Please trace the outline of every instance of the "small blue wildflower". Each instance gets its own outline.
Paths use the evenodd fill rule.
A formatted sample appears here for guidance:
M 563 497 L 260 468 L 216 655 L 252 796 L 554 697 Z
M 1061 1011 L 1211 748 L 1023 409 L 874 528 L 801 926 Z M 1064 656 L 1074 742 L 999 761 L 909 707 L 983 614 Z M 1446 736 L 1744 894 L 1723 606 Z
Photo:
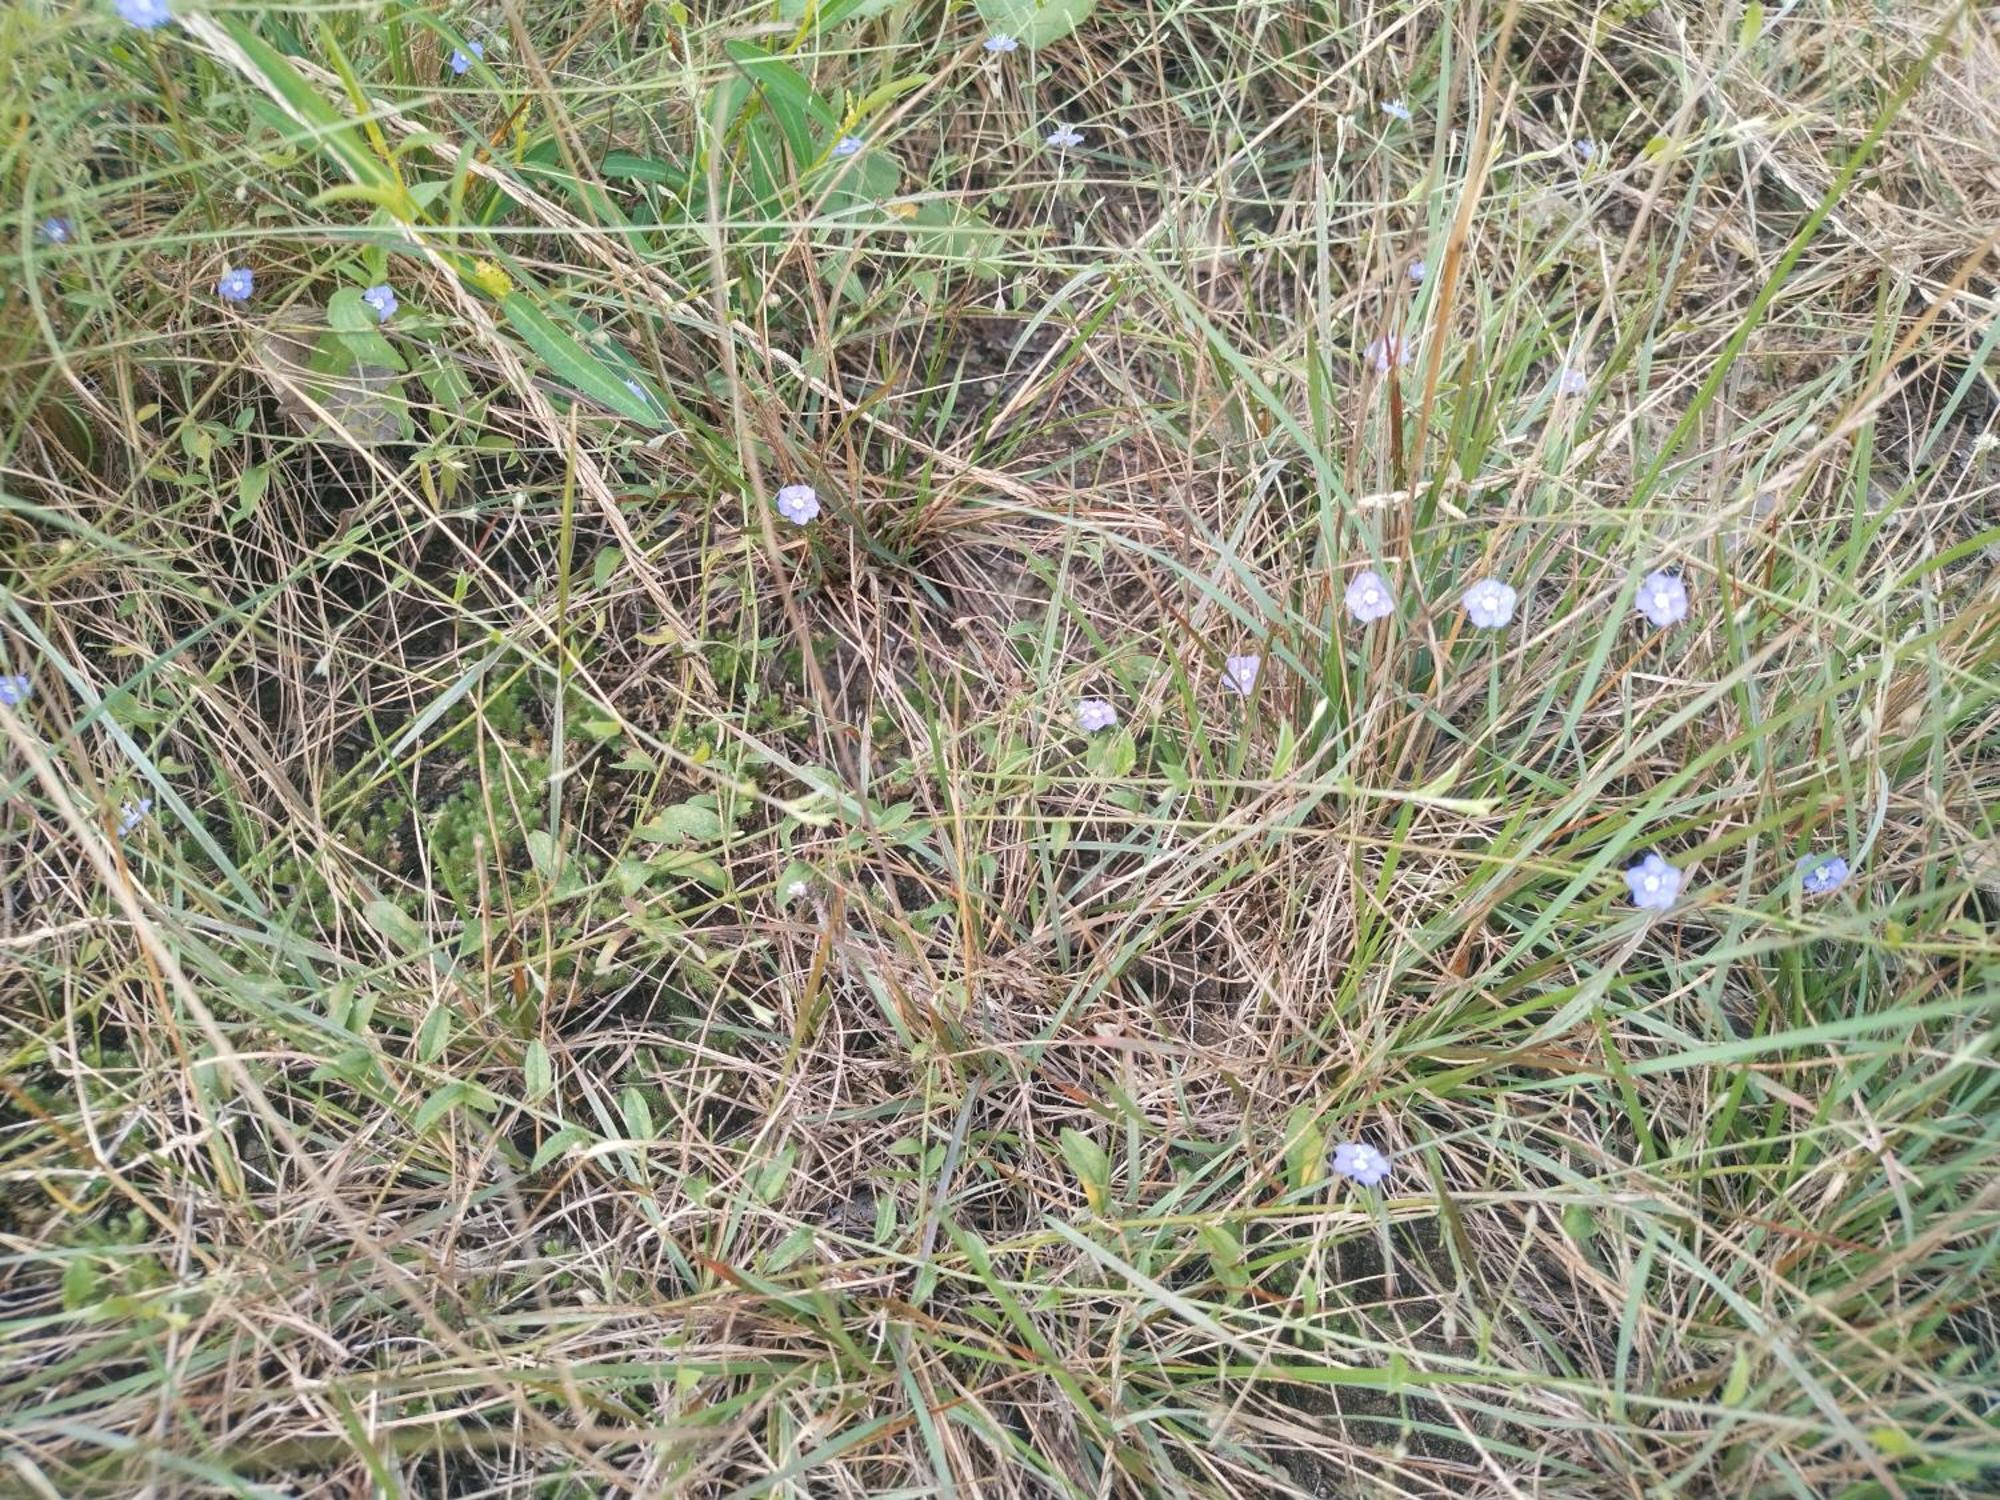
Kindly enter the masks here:
M 807 525 L 821 513 L 821 505 L 815 490 L 811 485 L 795 484 L 781 487 L 776 496 L 776 507 L 785 518 L 800 526 Z
M 149 798 L 140 798 L 135 801 L 126 801 L 120 809 L 118 829 L 120 836 L 128 835 L 141 825 L 150 812 L 153 804 Z
M 1080 131 L 1066 124 L 1060 124 L 1045 137 L 1045 143 L 1052 148 L 1060 150 L 1073 148 L 1081 144 L 1084 138 Z
M 1504 581 L 1496 578 L 1487 578 L 1473 585 L 1463 597 L 1463 606 L 1474 625 L 1483 628 L 1502 628 L 1512 620 L 1518 598 L 1517 591 Z
M 1410 123 L 1413 114 L 1401 96 L 1383 102 L 1380 106 L 1382 112 L 1401 123 Z
M 387 283 L 368 287 L 361 294 L 361 301 L 377 313 L 379 323 L 386 323 L 398 310 L 399 302 L 392 288 Z
M 1581 162 L 1587 166 L 1593 161 L 1598 149 L 1594 141 L 1588 138 L 1582 138 L 1572 142 L 1572 150 Z
M 1424 259 L 1419 258 L 1412 263 L 1408 272 L 1409 279 L 1413 285 L 1420 285 L 1425 281 L 1427 274 L 1427 265 Z
M 1226 656 L 1222 677 L 1225 690 L 1239 696 L 1248 696 L 1254 689 L 1261 667 L 1261 656 L 1254 654 Z
M 1641 581 L 1635 600 L 1636 608 L 1656 628 L 1667 628 L 1687 618 L 1689 606 L 1685 583 L 1678 575 L 1662 571 L 1648 573 Z
M 849 134 L 841 136 L 832 149 L 831 155 L 836 158 L 849 158 L 858 154 L 864 149 L 865 141 L 863 137 Z
M 1364 1143 L 1349 1142 L 1338 1145 L 1332 1159 L 1332 1171 L 1361 1186 L 1373 1187 L 1382 1182 L 1391 1172 L 1389 1161 L 1378 1149 Z
M 1582 369 L 1566 363 L 1558 374 L 1556 386 L 1558 396 L 1566 398 L 1580 396 L 1588 390 L 1588 376 Z
M 983 42 L 983 49 L 990 54 L 1011 54 L 1018 50 L 1019 42 L 1014 36 L 1006 34 L 992 34 Z
M 1811 855 L 1801 862 L 1798 868 L 1799 880 L 1804 893 L 1810 896 L 1826 895 L 1838 889 L 1848 880 L 1850 873 L 1848 862 L 1838 854 Z
M 1662 910 L 1670 908 L 1676 899 L 1684 878 L 1682 872 L 1655 853 L 1649 852 L 1644 858 L 1626 869 L 1624 873 L 1633 904 L 1641 909 Z
M 121 19 L 136 28 L 149 31 L 161 27 L 171 20 L 171 11 L 167 0 L 115 0 L 115 7 Z
M 216 294 L 225 301 L 240 302 L 248 301 L 254 293 L 254 275 L 251 269 L 243 266 L 226 270 L 216 283 Z
M 1394 611 L 1394 601 L 1388 583 L 1373 569 L 1360 572 L 1351 580 L 1345 591 L 1345 603 L 1351 615 L 1364 625 L 1384 618 Z
M 1076 717 L 1080 728 L 1087 734 L 1093 734 L 1117 724 L 1116 709 L 1107 701 L 1097 698 L 1083 698 L 1077 705 Z
M 448 62 L 453 74 L 461 76 L 469 71 L 475 59 L 484 60 L 483 43 L 476 40 L 467 41 L 463 48 L 454 49 Z
M 26 701 L 32 695 L 33 687 L 32 681 L 26 674 L 0 675 L 0 705 L 15 707 Z
M 42 222 L 38 227 L 39 234 L 45 242 L 54 245 L 65 245 L 71 242 L 74 233 L 73 226 L 69 220 L 61 217 L 50 217 Z

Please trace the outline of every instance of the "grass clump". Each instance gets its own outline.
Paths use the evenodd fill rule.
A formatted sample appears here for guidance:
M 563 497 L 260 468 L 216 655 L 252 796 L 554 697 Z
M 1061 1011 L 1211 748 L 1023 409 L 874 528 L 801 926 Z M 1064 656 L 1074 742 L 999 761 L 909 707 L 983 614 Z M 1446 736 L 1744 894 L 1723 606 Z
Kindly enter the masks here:
M 1968 5 L 1618 6 L 915 4 L 260 8 L 17 5 L 0 23 L 6 296 L 0 351 L 0 1401 L 9 1483 L 32 1495 L 1984 1495 L 1996 1488 L 1995 1167 L 1997 463 L 1993 17 Z

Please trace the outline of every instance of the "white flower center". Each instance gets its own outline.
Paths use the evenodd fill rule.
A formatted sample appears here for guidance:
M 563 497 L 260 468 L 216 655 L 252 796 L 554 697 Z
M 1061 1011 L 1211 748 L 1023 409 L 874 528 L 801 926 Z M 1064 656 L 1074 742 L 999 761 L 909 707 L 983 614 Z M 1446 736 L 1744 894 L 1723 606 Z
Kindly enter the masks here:
M 1645 889 L 1650 893 L 1658 890 L 1660 885 L 1660 877 L 1653 875 L 1646 875 L 1642 882 Z

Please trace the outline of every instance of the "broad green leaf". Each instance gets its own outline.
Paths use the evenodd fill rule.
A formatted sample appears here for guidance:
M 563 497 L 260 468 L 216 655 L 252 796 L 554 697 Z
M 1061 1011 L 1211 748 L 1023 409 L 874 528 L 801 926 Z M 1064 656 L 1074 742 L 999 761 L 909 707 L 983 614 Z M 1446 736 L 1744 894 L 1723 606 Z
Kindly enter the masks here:
M 642 1091 L 635 1087 L 628 1087 L 621 1092 L 621 1111 L 628 1137 L 640 1141 L 651 1141 L 654 1137 L 654 1124 L 649 1107 Z
M 515 291 L 499 299 L 508 323 L 560 379 L 588 397 L 632 419 L 657 426 L 660 419 L 647 402 L 625 385 L 622 379 L 551 318 L 528 295 Z
M 538 828 L 528 831 L 525 841 L 534 869 L 545 881 L 554 881 L 560 876 L 563 863 L 561 851 L 548 831 Z
M 1029 48 L 1043 48 L 1068 36 L 1094 13 L 1096 0 L 988 0 L 977 0 L 977 9 L 990 33 L 1010 35 Z
M 574 1125 L 565 1125 L 548 1137 L 536 1151 L 529 1168 L 530 1173 L 539 1172 L 572 1147 L 592 1138 L 589 1131 Z
M 373 333 L 378 331 L 380 320 L 378 313 L 363 301 L 359 289 L 346 287 L 338 290 L 328 299 L 327 312 L 329 326 L 341 333 Z
M 377 932 L 407 952 L 416 953 L 424 947 L 424 935 L 416 922 L 398 906 L 388 900 L 379 898 L 366 904 L 363 910 L 364 917 Z
M 448 1006 L 436 1005 L 428 1013 L 419 1029 L 416 1040 L 417 1057 L 425 1064 L 434 1062 L 444 1051 L 451 1033 L 451 1012 Z
M 722 819 L 713 807 L 700 800 L 690 800 L 664 808 L 652 819 L 635 830 L 636 836 L 672 844 L 700 844 L 717 842 L 721 839 L 724 827 Z
M 540 1039 L 531 1040 L 525 1051 L 523 1069 L 524 1094 L 527 1102 L 534 1102 L 547 1094 L 553 1086 L 552 1062 L 546 1046 Z
M 1110 1204 L 1111 1165 L 1108 1156 L 1093 1139 L 1072 1128 L 1064 1128 L 1060 1135 L 1060 1150 L 1082 1187 L 1091 1211 L 1101 1214 L 1106 1212 Z
M 439 1089 L 427 1098 L 412 1121 L 412 1130 L 419 1135 L 425 1134 L 436 1125 L 455 1107 L 465 1102 L 468 1095 L 468 1086 L 461 1082 L 452 1082 Z

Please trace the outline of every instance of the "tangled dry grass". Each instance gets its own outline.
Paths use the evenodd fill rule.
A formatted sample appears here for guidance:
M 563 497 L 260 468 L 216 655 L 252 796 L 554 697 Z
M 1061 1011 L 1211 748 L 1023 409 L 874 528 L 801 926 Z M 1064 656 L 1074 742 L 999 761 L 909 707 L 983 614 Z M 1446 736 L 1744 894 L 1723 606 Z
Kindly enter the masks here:
M 1172 4 L 867 3 L 820 8 L 550 4 L 178 13 L 157 32 L 42 2 L 0 19 L 9 245 L 0 490 L 0 668 L 33 684 L 0 718 L 0 1487 L 37 1496 L 1959 1495 L 1996 1488 L 1994 1001 L 2000 885 L 1994 232 L 2000 224 L 2000 34 L 1975 6 Z M 1620 871 L 1655 850 L 1687 877 L 1670 912 L 1634 911 Z M 1653 631 L 1632 610 L 1635 580 L 1658 567 L 1688 582 L 1690 619 Z M 1489 573 L 1521 593 L 1505 631 L 1473 629 L 1459 595 Z M 1389 579 L 1397 612 L 1364 628 L 1340 604 L 1359 567 Z M 1376 1191 L 1331 1173 L 1340 1140 L 1390 1154 Z M 340 295 L 392 283 L 394 321 L 344 325 Z M 1811 853 L 1848 858 L 1851 881 L 1815 900 L 1796 877 Z M 795 528 L 770 503 L 787 482 L 815 485 L 825 512 Z M 1063 32 L 1010 55 L 980 45 L 1002 26 Z M 1250 695 L 1223 690 L 1226 656 L 1262 657 Z M 1412 361 L 1378 374 L 1363 351 L 1394 333 Z M 255 267 L 251 303 L 212 294 L 233 265 Z M 1115 705 L 1113 730 L 1076 731 L 1083 696 Z

